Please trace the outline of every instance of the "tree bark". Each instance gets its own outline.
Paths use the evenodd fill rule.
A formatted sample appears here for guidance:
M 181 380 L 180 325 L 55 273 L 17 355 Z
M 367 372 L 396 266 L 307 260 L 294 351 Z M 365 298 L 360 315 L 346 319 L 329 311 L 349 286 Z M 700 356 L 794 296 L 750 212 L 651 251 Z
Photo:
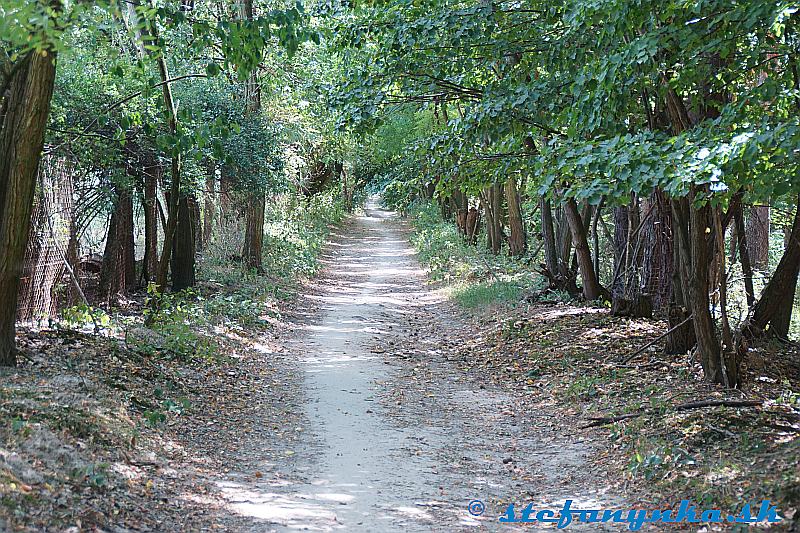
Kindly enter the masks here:
M 455 216 L 456 224 L 460 233 L 464 236 L 465 240 L 469 242 L 467 238 L 467 220 L 469 209 L 469 204 L 467 195 L 457 187 L 457 183 L 452 195 L 452 200 L 455 207 Z
M 650 212 L 642 228 L 642 237 L 643 247 L 641 277 L 642 292 L 650 297 L 654 310 L 667 310 L 670 301 L 672 290 L 673 252 L 672 223 L 672 217 L 668 199 L 662 191 L 656 190 L 647 201 Z
M 689 220 L 688 243 L 682 243 L 682 247 L 690 251 L 691 257 L 681 260 L 691 267 L 688 274 L 689 284 L 689 301 L 697 344 L 698 356 L 702 366 L 706 380 L 732 387 L 736 385 L 738 373 L 735 366 L 728 368 L 720 350 L 720 345 L 715 326 L 709 308 L 710 304 L 709 291 L 709 267 L 712 258 L 711 253 L 714 236 L 711 206 L 707 204 L 689 209 Z M 688 202 L 693 203 L 702 190 L 699 186 L 693 184 Z
M 265 198 L 263 193 L 260 195 L 250 194 L 245 208 L 246 212 L 246 220 L 243 259 L 247 268 L 259 272 L 263 272 L 262 255 L 264 222 L 265 210 Z
M 263 233 L 266 197 L 264 189 L 259 185 L 247 194 L 245 209 L 245 232 L 244 245 L 242 254 L 246 267 L 260 273 L 263 272 L 262 256 L 263 242 Z M 247 113 L 253 115 L 258 114 L 261 110 L 261 90 L 258 75 L 258 70 L 256 67 L 249 75 L 245 85 L 245 98 Z M 243 0 L 240 4 L 240 18 L 252 21 L 254 17 L 253 0 Z
M 192 230 L 194 234 L 195 244 L 195 252 L 203 250 L 203 233 L 204 231 L 203 220 L 199 201 L 193 193 L 189 198 L 189 204 L 191 215 Z
M 204 196 L 203 217 L 203 222 L 202 243 L 204 248 L 209 244 L 211 239 L 215 220 L 215 210 L 216 212 L 215 197 L 216 182 L 215 169 L 213 162 L 208 161 L 206 168 L 206 176 Z
M 109 304 L 119 297 L 127 294 L 136 285 L 135 264 L 133 204 L 131 192 L 117 186 L 117 197 L 114 204 L 114 209 L 110 219 L 102 263 L 98 291 L 101 299 Z
M 570 198 L 565 202 L 564 207 L 566 216 L 572 235 L 577 255 L 578 264 L 581 276 L 583 294 L 585 299 L 590 301 L 595 300 L 603 296 L 605 292 L 599 283 L 594 268 L 590 249 L 588 243 L 585 227 L 576 203 L 574 199 Z
M 515 176 L 511 176 L 506 180 L 505 187 L 505 196 L 508 207 L 509 221 L 509 255 L 514 256 L 519 256 L 524 254 L 527 248 L 527 239 L 521 211 L 520 196 L 517 187 Z
M 558 274 L 558 255 L 556 245 L 553 218 L 550 200 L 543 196 L 540 199 L 540 204 L 542 231 L 542 236 L 545 260 L 545 266 L 550 273 L 554 276 Z
M 614 208 L 613 212 L 614 220 L 614 240 L 613 244 L 614 252 L 614 275 L 611 286 L 612 302 L 612 307 L 616 301 L 625 299 L 625 266 L 627 263 L 627 255 L 629 247 L 628 241 L 629 235 L 629 215 L 627 206 L 619 206 Z
M 172 282 L 172 289 L 178 291 L 193 287 L 196 281 L 195 277 L 196 227 L 193 223 L 193 196 L 186 194 L 178 201 L 178 209 L 176 233 L 173 242 L 173 252 L 171 258 Z
M 750 210 L 746 223 L 746 228 L 749 257 L 753 269 L 764 270 L 768 268 L 769 256 L 770 212 L 770 206 L 754 206 Z
M 691 315 L 689 289 L 689 263 L 691 251 L 688 247 L 688 201 L 684 198 L 671 200 L 671 208 L 673 215 L 672 225 L 673 245 L 673 253 L 672 296 L 668 313 L 668 321 L 669 329 L 673 331 L 667 338 L 665 353 L 672 354 L 684 354 L 688 352 L 697 344 L 693 323 L 687 320 Z
M 797 281 L 800 270 L 800 195 L 797 200 L 798 204 L 794 217 L 788 245 L 773 275 L 767 284 L 753 310 L 752 316 L 742 329 L 747 335 L 754 337 L 765 334 L 768 324 L 772 333 L 785 338 L 788 333 Z
M 738 242 L 738 251 L 739 261 L 742 268 L 747 302 L 748 308 L 752 308 L 755 302 L 753 279 L 753 272 L 748 249 L 746 232 L 743 213 L 743 209 L 741 203 L 737 203 L 734 207 L 733 220 L 734 218 L 734 233 Z
M 602 210 L 605 198 L 604 197 L 596 207 L 592 219 L 591 230 L 592 244 L 592 248 L 595 272 L 599 281 L 600 277 L 600 249 L 598 227 L 598 223 L 602 216 Z
M 558 275 L 568 284 L 575 276 L 575 270 L 571 268 L 570 263 L 572 256 L 572 235 L 570 227 L 566 219 L 565 211 L 563 206 L 559 206 L 556 213 L 556 237 L 558 256 Z
M 144 224 L 145 244 L 141 278 L 143 287 L 154 280 L 158 269 L 158 242 L 159 208 L 157 195 L 159 178 L 162 172 L 161 166 L 155 164 L 145 168 L 143 199 L 142 203 Z
M 484 192 L 481 196 L 486 220 L 487 236 L 487 246 L 493 254 L 498 255 L 501 249 L 502 235 L 502 230 L 501 215 L 500 211 L 501 207 L 501 193 L 499 184 L 495 183 L 486 188 Z
M 9 85 L 0 135 L 0 229 L 0 333 L 0 366 L 12 366 L 16 365 L 15 327 L 18 293 L 23 261 L 29 235 L 37 172 L 41 158 L 54 84 L 56 67 L 56 57 L 54 52 L 32 51 L 18 61 L 23 62 L 15 71 Z

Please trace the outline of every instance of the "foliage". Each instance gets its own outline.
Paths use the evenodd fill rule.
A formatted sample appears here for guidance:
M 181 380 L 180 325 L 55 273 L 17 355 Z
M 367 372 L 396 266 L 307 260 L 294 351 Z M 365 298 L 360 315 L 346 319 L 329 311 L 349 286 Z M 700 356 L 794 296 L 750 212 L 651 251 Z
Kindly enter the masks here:
M 111 318 L 104 310 L 92 307 L 85 304 L 80 304 L 62 310 L 61 315 L 64 325 L 73 328 L 83 328 L 89 326 L 96 327 L 109 327 L 111 324 Z
M 168 358 L 188 358 L 211 359 L 216 356 L 217 347 L 211 338 L 197 331 L 193 326 L 202 322 L 202 307 L 198 304 L 196 292 L 190 289 L 175 293 L 157 293 L 155 285 L 151 283 L 148 288 L 148 296 L 143 313 L 150 329 L 158 335 L 136 334 L 130 339 L 126 339 L 147 355 L 163 354 Z
M 434 177 L 441 192 L 455 186 L 469 192 L 518 172 L 530 192 L 575 197 L 597 204 L 601 197 L 626 203 L 632 190 L 646 195 L 657 186 L 675 196 L 686 195 L 689 183 L 712 184 L 712 201 L 725 203 L 734 191 L 745 190 L 748 202 L 791 195 L 797 191 L 795 147 L 798 143 L 796 62 L 798 48 L 796 7 L 788 1 L 749 2 L 703 1 L 687 5 L 683 2 L 636 2 L 567 0 L 519 5 L 434 0 L 413 3 L 397 0 L 377 4 L 364 2 L 334 10 L 332 47 L 349 60 L 343 82 L 332 90 L 331 103 L 342 112 L 342 123 L 383 139 L 396 139 L 394 153 L 413 152 L 416 157 L 414 177 L 421 184 Z M 688 129 L 671 124 L 663 102 L 674 93 L 686 101 L 693 122 Z M 393 179 L 409 183 L 398 157 Z M 418 129 L 415 123 L 427 120 L 431 127 Z M 376 147 L 372 159 L 383 160 Z
M 540 282 L 520 262 L 501 256 L 494 256 L 480 248 L 465 243 L 463 238 L 452 223 L 442 221 L 434 204 L 419 202 L 410 207 L 410 214 L 415 230 L 410 239 L 416 248 L 418 260 L 427 268 L 431 279 L 449 284 L 453 298 L 465 307 L 476 308 L 492 303 L 516 303 L 522 298 L 523 294 L 538 287 Z

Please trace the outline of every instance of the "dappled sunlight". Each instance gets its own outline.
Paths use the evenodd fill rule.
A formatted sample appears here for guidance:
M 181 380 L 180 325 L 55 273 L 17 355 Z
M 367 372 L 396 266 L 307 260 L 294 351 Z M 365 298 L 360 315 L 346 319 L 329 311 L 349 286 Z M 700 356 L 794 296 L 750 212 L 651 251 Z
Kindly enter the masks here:
M 343 526 L 337 522 L 336 514 L 327 507 L 313 503 L 313 495 L 299 494 L 288 495 L 272 492 L 248 490 L 236 484 L 218 484 L 231 509 L 240 514 L 265 521 L 270 524 L 280 524 L 292 529 L 308 531 L 330 531 Z

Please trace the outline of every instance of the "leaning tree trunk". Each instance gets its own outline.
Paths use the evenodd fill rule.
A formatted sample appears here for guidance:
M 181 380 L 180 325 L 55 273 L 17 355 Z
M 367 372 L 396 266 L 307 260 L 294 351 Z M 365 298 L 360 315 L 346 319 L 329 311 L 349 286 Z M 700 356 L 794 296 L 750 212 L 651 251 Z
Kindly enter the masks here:
M 590 248 L 588 243 L 586 230 L 575 200 L 571 198 L 565 202 L 564 207 L 565 212 L 575 246 L 579 268 L 581 276 L 583 294 L 585 299 L 590 301 L 595 300 L 603 296 L 605 292 L 598 281 L 597 275 L 594 269 Z
M 506 180 L 505 187 L 505 195 L 508 207 L 509 222 L 509 255 L 516 256 L 520 256 L 525 253 L 527 245 L 527 239 L 521 211 L 520 198 L 515 177 L 512 175 Z
M 192 204 L 194 199 L 188 194 L 181 197 L 178 206 L 177 225 L 175 237 L 173 241 L 173 250 L 171 258 L 172 282 L 172 289 L 177 291 L 186 289 L 195 285 L 195 260 L 196 228 L 193 222 Z
M 126 4 L 129 13 L 135 24 L 139 48 L 141 56 L 148 55 L 156 62 L 161 82 L 162 98 L 167 118 L 167 125 L 171 135 L 177 135 L 178 120 L 177 109 L 173 97 L 168 66 L 164 50 L 151 49 L 146 46 L 148 42 L 159 42 L 158 26 L 154 23 L 150 24 L 147 20 L 141 20 L 136 9 L 142 6 L 140 0 L 132 0 Z M 177 227 L 178 205 L 181 193 L 181 155 L 179 152 L 172 154 L 171 162 L 170 189 L 166 195 L 168 203 L 166 221 L 164 229 L 164 240 L 155 275 L 155 288 L 157 292 L 163 292 L 166 288 L 173 242 Z M 158 305 L 158 299 L 153 299 L 153 306 Z M 153 314 L 147 320 L 152 320 Z
M 772 333 L 785 337 L 788 332 L 798 275 L 800 271 L 800 197 L 798 197 L 798 207 L 795 214 L 789 239 L 788 245 L 773 275 L 764 289 L 758 301 L 754 306 L 752 316 L 743 329 L 749 336 L 758 336 L 763 334 L 769 325 Z
M 23 57 L 10 82 L 5 105 L 5 113 L 0 131 L 0 223 L 0 327 L 0 366 L 12 366 L 16 365 L 15 330 L 16 310 L 22 265 L 29 235 L 37 172 L 41 156 L 55 79 L 56 59 L 55 52 L 33 51 Z
M 179 152 L 172 155 L 171 165 L 170 188 L 168 198 L 168 210 L 162 250 L 158 265 L 155 284 L 157 291 L 162 292 L 166 288 L 173 243 L 178 223 L 178 205 L 181 194 L 181 156 Z M 158 56 L 157 62 L 162 83 L 162 93 L 164 104 L 168 111 L 168 125 L 171 135 L 177 135 L 178 116 L 169 81 L 170 78 L 166 61 L 163 52 Z M 159 38 L 153 25 L 152 34 L 155 39 Z M 158 301 L 154 299 L 154 305 Z

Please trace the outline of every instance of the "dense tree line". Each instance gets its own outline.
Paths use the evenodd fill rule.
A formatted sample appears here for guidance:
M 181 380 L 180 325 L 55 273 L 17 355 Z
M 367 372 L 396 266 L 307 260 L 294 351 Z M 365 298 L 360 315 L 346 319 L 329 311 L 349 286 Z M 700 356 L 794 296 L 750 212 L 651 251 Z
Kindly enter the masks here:
M 232 216 L 243 221 L 243 246 L 237 258 L 248 268 L 261 271 L 265 198 L 290 186 L 311 195 L 334 180 L 350 202 L 355 179 L 388 181 L 384 197 L 398 206 L 419 197 L 435 200 L 468 241 L 536 264 L 552 288 L 591 300 L 609 301 L 614 314 L 641 316 L 662 315 L 669 319 L 668 352 L 695 350 L 708 380 L 735 387 L 748 339 L 765 335 L 789 336 L 800 260 L 800 214 L 797 210 L 800 87 L 797 7 L 790 1 L 528 1 L 400 0 L 298 4 L 108 1 L 88 3 L 6 1 L 0 13 L 0 98 L 0 298 L 0 363 L 14 364 L 15 303 L 42 151 L 68 159 L 75 165 L 81 226 L 107 216 L 99 291 L 105 302 L 147 285 L 154 295 L 194 285 L 197 256 L 219 224 Z M 734 264 L 742 279 L 747 309 L 743 320 L 731 320 L 729 295 Z M 782 247 L 770 242 L 776 222 L 787 227 Z M 143 258 L 137 262 L 134 232 L 143 227 Z
M 265 199 L 281 192 L 303 190 L 310 196 L 325 186 L 306 187 L 320 169 L 333 169 L 337 134 L 321 101 L 308 101 L 309 87 L 325 78 L 324 59 L 314 56 L 319 34 L 300 3 L 263 3 L 250 0 L 217 3 L 136 1 L 75 3 L 23 0 L 4 2 L 0 10 L 0 143 L 0 293 L 4 302 L 0 316 L 0 365 L 15 365 L 15 329 L 16 303 L 37 183 L 37 173 L 43 153 L 67 163 L 74 184 L 77 218 L 68 259 L 77 270 L 78 237 L 98 231 L 103 250 L 99 268 L 98 302 L 113 303 L 133 290 L 148 291 L 154 306 L 165 290 L 177 291 L 195 286 L 198 254 L 209 243 L 217 228 L 241 227 L 243 246 L 230 259 L 251 270 L 262 271 Z
M 489 250 L 536 257 L 551 286 L 591 300 L 607 299 L 615 313 L 642 316 L 657 312 L 669 318 L 668 352 L 695 350 L 707 380 L 735 387 L 748 339 L 766 334 L 788 336 L 800 261 L 800 215 L 797 211 L 800 84 L 797 6 L 792 2 L 707 0 L 689 2 L 564 0 L 553 2 L 400 0 L 332 9 L 334 47 L 346 58 L 344 75 L 331 98 L 344 112 L 342 125 L 362 131 L 377 147 L 370 156 L 375 173 L 392 177 L 386 193 L 400 204 L 414 197 L 432 197 L 470 240 L 478 211 Z M 779 261 L 760 294 L 755 294 L 754 277 L 767 269 L 771 218 L 779 210 L 787 214 L 787 230 Z M 733 261 L 744 280 L 748 311 L 740 324 L 730 320 L 728 296 Z M 528 253 L 534 234 L 541 245 Z M 380 149 L 388 141 L 402 148 Z

